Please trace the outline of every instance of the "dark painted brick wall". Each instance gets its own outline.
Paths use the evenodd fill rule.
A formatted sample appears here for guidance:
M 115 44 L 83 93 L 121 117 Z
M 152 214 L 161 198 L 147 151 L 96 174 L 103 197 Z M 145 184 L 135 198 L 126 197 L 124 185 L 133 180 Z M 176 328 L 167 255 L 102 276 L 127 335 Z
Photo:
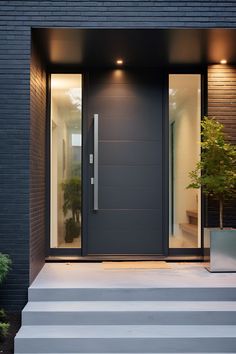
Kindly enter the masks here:
M 46 212 L 46 74 L 40 54 L 37 51 L 33 41 L 32 44 L 31 70 L 30 83 L 31 98 L 30 103 L 30 283 L 33 280 L 43 266 L 45 257 L 45 234 L 46 222 L 45 218 Z
M 236 67 L 228 65 L 212 65 L 208 67 L 208 115 L 215 118 L 224 125 L 224 132 L 232 143 L 236 143 Z M 224 225 L 227 227 L 236 227 L 236 200 L 225 201 L 224 220 Z M 218 203 L 213 200 L 209 200 L 208 205 L 208 218 L 209 226 L 218 226 L 219 222 Z
M 29 281 L 29 155 L 30 105 L 29 107 L 30 93 L 30 29 L 17 30 L 13 22 L 9 22 L 7 26 L 0 24 L 1 28 L 0 37 L 0 251 L 5 252 L 11 255 L 13 262 L 13 268 L 8 278 L 7 283 L 3 284 L 3 288 L 0 292 L 0 300 L 1 306 L 7 305 L 7 308 L 15 309 L 21 307 L 25 302 L 27 298 L 26 288 Z M 1 20 L 5 22 L 4 17 L 1 15 Z
M 177 27 L 226 27 L 231 28 L 235 26 L 236 12 L 236 4 L 234 0 L 226 0 L 222 1 L 218 0 L 199 0 L 193 1 L 173 0 L 169 1 L 161 0 L 156 0 L 152 1 L 146 0 L 125 0 L 117 1 L 113 0 L 107 1 L 74 0 L 44 1 L 1 1 L 2 15 L 2 25 L 12 25 L 22 29 L 26 26 L 50 26 L 69 27 L 73 26 L 78 27 L 137 27 L 141 28 L 154 27 L 162 28 Z
M 43 145 L 43 124 L 33 120 L 34 126 L 30 132 L 30 63 L 31 41 L 31 27 L 69 27 L 94 28 L 184 28 L 235 27 L 236 19 L 236 1 L 218 1 L 184 1 L 180 0 L 138 1 L 94 1 L 86 0 L 64 1 L 13 1 L 0 1 L 0 183 L 0 250 L 9 253 L 13 259 L 13 269 L 4 288 L 9 290 L 1 291 L 1 301 L 8 304 L 12 309 L 21 307 L 26 299 L 26 290 L 29 283 L 29 277 L 33 278 L 36 271 L 42 265 L 42 248 L 36 253 L 37 244 L 42 238 L 44 217 L 41 212 L 44 202 L 35 188 L 38 180 L 40 192 L 44 192 L 43 150 L 39 151 L 36 146 L 32 144 L 32 153 L 30 157 L 30 137 L 35 136 L 35 131 L 39 129 L 40 141 Z M 38 70 L 40 78 L 38 84 L 34 82 L 33 87 L 40 86 L 40 91 L 31 109 L 36 110 L 39 101 L 44 101 L 42 73 Z M 30 179 L 30 172 L 34 166 L 40 171 L 40 177 L 34 176 Z M 29 276 L 29 254 L 34 265 Z M 29 242 L 30 231 L 34 235 L 33 242 Z M 43 106 L 37 116 L 42 117 Z M 30 193 L 30 182 L 32 187 Z M 30 244 L 32 248 L 30 253 Z
M 208 67 L 208 114 L 213 117 L 214 117 L 224 125 L 224 130 L 227 135 L 232 142 L 236 143 L 236 67 L 228 65 L 212 65 Z

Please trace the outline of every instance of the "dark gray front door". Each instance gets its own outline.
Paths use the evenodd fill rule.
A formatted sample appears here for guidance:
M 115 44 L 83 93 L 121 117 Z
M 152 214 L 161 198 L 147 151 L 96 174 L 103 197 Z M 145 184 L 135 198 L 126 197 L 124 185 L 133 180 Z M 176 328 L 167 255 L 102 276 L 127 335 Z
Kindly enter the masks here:
M 163 189 L 162 156 L 163 143 L 162 139 L 162 80 L 161 75 L 154 72 L 117 70 L 90 72 L 88 76 L 87 89 L 87 117 L 86 128 L 88 132 L 88 139 L 86 153 L 88 181 L 93 176 L 94 168 L 88 156 L 94 152 L 94 114 L 98 114 L 98 210 L 94 211 L 94 187 L 90 182 L 86 189 L 89 195 L 87 207 L 87 227 L 86 244 L 87 254 L 142 255 L 163 254 L 163 215 L 162 199 Z

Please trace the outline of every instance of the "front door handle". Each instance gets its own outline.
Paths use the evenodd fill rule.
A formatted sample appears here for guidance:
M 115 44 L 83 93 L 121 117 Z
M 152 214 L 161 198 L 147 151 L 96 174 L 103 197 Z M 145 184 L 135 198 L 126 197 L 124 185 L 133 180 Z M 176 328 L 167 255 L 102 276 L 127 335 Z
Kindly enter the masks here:
M 94 114 L 94 162 L 94 175 L 93 180 L 94 198 L 94 204 L 93 208 L 96 212 L 98 209 L 98 114 Z

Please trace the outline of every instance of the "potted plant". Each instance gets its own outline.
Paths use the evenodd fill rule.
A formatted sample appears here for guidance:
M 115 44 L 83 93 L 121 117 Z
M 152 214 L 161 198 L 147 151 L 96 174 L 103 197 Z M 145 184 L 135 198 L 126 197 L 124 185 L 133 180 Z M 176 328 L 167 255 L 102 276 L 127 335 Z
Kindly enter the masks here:
M 209 270 L 213 272 L 228 271 L 236 271 L 236 229 L 225 229 L 223 220 L 224 202 L 230 198 L 234 198 L 236 194 L 236 150 L 235 146 L 227 141 L 223 130 L 224 126 L 212 118 L 204 117 L 201 124 L 201 135 L 202 139 L 201 144 L 201 159 L 196 165 L 195 169 L 189 173 L 191 181 L 187 188 L 202 188 L 203 193 L 207 196 L 213 197 L 218 202 L 219 208 L 219 228 L 209 229 L 204 229 L 204 250 L 205 260 L 209 260 Z
M 81 181 L 80 177 L 74 177 L 62 183 L 62 188 L 64 192 L 64 198 L 63 211 L 66 217 L 69 212 L 71 213 L 70 217 L 65 220 L 65 242 L 73 242 L 74 237 L 79 237 L 81 228 L 80 222 L 81 200 Z

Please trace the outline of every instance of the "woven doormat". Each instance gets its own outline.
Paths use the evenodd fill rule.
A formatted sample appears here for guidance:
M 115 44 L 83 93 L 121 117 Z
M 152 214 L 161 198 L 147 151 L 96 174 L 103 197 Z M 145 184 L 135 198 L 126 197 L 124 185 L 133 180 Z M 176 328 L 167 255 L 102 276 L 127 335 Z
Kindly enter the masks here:
M 161 261 L 138 261 L 126 262 L 120 261 L 122 262 L 102 262 L 104 270 L 126 269 L 171 269 L 171 267 L 169 263 Z

